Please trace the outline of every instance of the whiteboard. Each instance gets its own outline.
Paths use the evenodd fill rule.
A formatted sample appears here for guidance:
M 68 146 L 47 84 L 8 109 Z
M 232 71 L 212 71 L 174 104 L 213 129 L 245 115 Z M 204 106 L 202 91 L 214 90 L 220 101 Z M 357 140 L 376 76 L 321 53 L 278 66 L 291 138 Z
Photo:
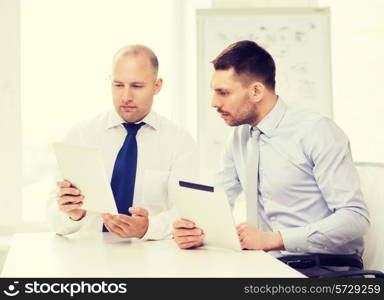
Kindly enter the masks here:
M 231 43 L 242 40 L 253 40 L 268 51 L 275 60 L 276 68 L 276 92 L 289 106 L 296 107 L 318 112 L 332 119 L 332 101 L 330 39 L 330 14 L 328 8 L 262 8 L 260 9 L 197 9 L 197 48 L 198 122 L 197 135 L 202 153 L 203 169 L 216 169 L 220 166 L 219 154 L 222 153 L 224 143 L 231 129 L 219 116 L 214 108 L 210 106 L 212 95 L 209 85 L 211 78 L 213 66 L 210 62 L 224 49 Z

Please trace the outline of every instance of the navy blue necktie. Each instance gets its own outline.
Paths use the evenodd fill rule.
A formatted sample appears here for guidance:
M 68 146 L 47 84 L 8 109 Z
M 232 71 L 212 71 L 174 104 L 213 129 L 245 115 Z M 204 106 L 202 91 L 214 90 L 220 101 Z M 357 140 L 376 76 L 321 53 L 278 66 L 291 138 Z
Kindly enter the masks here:
M 130 123 L 123 123 L 123 125 L 127 131 L 127 135 L 123 144 L 116 158 L 111 181 L 111 186 L 117 209 L 119 214 L 123 214 L 130 215 L 128 208 L 132 206 L 134 193 L 138 154 L 136 137 L 138 130 L 146 123 L 142 122 L 138 124 Z M 106 232 L 108 231 L 103 224 L 103 231 Z

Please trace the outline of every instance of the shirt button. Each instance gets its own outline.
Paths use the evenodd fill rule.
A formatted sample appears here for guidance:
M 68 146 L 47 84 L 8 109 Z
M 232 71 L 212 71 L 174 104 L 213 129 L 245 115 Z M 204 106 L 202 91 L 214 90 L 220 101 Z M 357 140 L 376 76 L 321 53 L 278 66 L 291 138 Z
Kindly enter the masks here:
M 272 217 L 269 219 L 273 222 L 277 220 L 277 218 L 276 217 Z

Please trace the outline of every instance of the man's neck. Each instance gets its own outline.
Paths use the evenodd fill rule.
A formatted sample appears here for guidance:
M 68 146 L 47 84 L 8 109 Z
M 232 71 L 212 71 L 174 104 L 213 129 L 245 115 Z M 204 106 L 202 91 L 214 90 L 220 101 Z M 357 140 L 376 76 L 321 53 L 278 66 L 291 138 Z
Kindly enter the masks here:
M 275 94 L 269 94 L 260 101 L 256 111 L 257 115 L 257 118 L 255 122 L 255 123 L 249 125 L 254 126 L 255 126 L 261 122 L 272 110 L 275 106 L 279 97 Z

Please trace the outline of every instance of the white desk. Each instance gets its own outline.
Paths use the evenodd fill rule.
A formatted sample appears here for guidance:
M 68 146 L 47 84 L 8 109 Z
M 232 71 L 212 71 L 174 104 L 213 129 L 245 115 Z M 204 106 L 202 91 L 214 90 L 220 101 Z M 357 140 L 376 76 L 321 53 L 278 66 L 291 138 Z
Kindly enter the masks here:
M 237 252 L 230 250 L 204 247 L 191 250 L 180 250 L 173 240 L 154 241 L 128 240 L 123 240 L 116 238 L 109 233 L 64 237 L 49 233 L 15 234 L 5 263 L 1 277 L 306 277 L 300 273 L 284 264 L 267 253 L 262 251 L 247 251 Z

